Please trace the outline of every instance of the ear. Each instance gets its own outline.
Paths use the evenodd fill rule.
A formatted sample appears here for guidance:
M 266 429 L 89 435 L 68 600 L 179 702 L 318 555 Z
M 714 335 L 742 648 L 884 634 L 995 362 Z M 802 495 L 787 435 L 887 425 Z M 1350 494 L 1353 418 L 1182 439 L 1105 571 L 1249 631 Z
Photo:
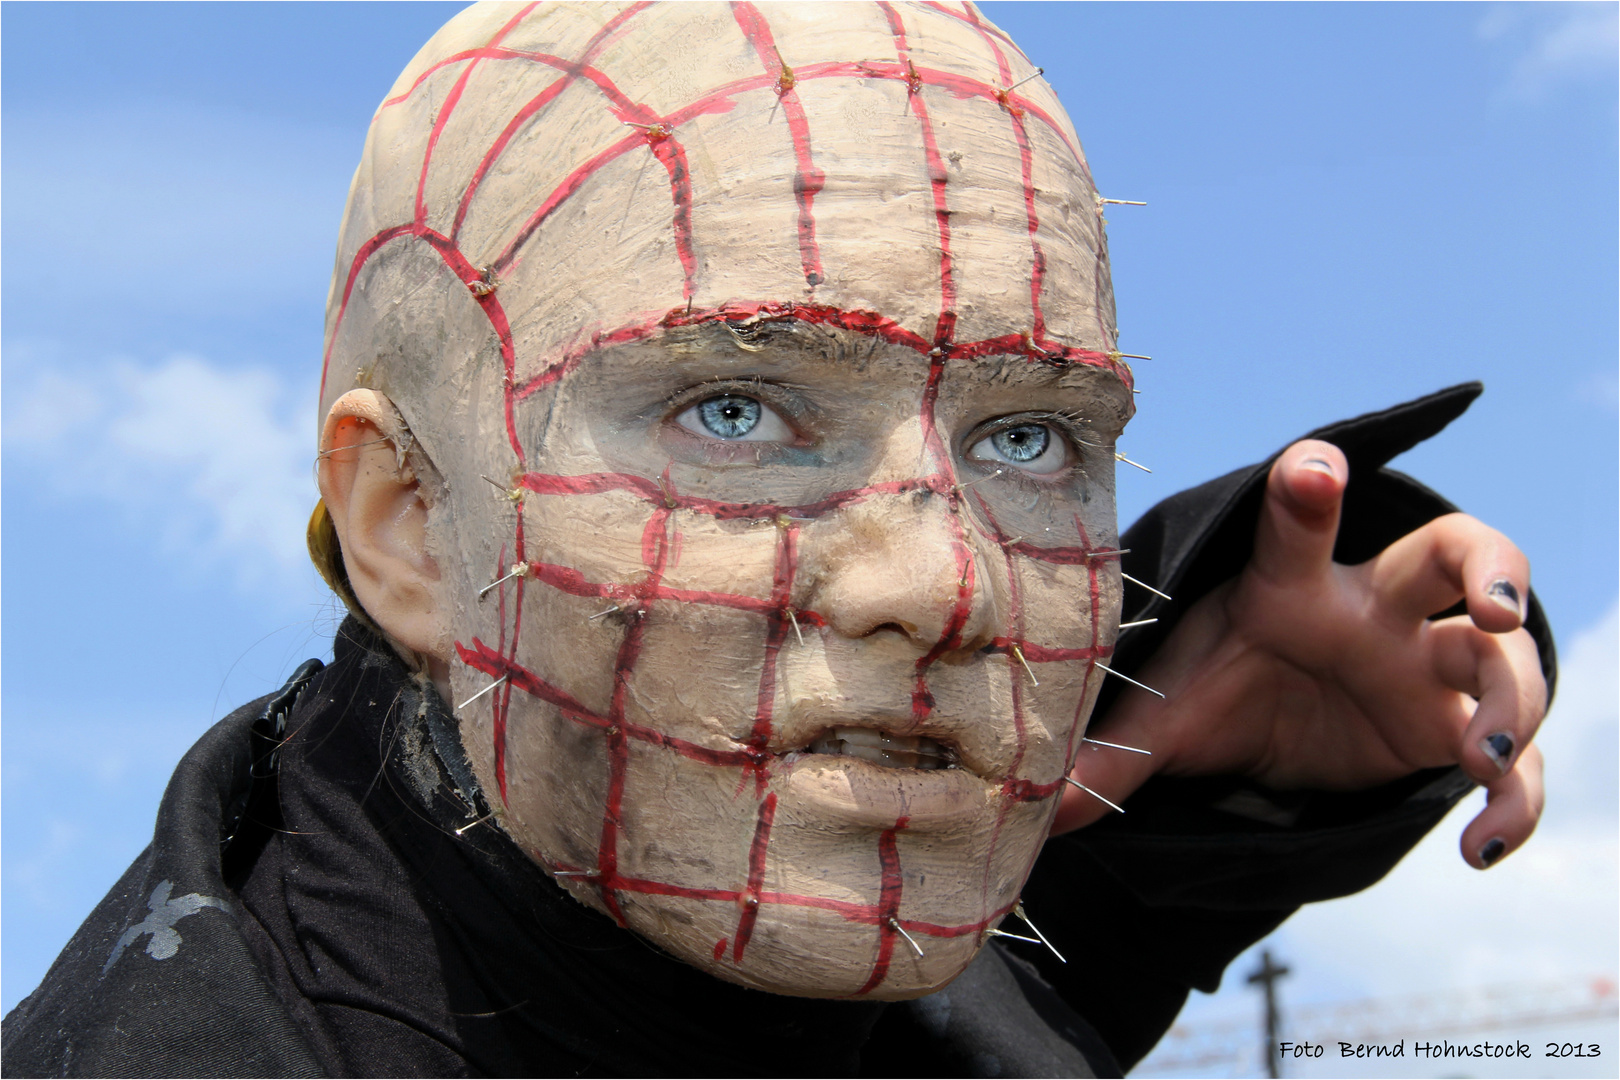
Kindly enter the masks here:
M 408 428 L 388 397 L 371 390 L 358 389 L 347 392 L 332 405 L 324 424 L 318 468 L 318 486 L 341 545 L 344 567 L 355 596 L 367 614 L 406 653 L 405 660 L 424 662 L 441 695 L 448 699 L 448 637 L 444 610 L 440 600 L 440 571 L 427 546 L 428 507 L 415 473 L 406 462 L 406 452 L 414 443 Z

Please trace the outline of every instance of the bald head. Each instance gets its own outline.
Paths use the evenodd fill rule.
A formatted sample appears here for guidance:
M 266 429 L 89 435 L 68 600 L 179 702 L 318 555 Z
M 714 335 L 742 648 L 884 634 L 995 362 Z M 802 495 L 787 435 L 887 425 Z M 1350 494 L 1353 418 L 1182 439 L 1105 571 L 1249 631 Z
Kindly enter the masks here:
M 477 5 L 454 18 L 411 63 L 377 113 L 350 196 L 328 310 L 321 486 L 357 601 L 442 687 L 498 826 L 580 900 L 716 976 L 779 993 L 915 997 L 956 977 L 1012 908 L 1047 830 L 1112 648 L 1119 598 L 1115 545 L 1112 444 L 1134 407 L 1117 352 L 1099 201 L 1067 117 L 1018 49 L 968 5 L 738 4 Z

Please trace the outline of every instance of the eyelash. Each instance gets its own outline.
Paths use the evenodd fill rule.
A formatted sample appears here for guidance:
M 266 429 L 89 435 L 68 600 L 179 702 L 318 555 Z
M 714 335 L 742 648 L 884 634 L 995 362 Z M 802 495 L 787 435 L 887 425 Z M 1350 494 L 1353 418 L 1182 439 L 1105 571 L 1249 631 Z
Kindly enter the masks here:
M 758 380 L 706 384 L 672 396 L 667 407 L 670 420 L 694 437 L 720 445 L 793 446 L 782 440 L 750 440 L 745 437 L 725 438 L 697 429 L 708 426 L 699 419 L 693 427 L 685 421 L 703 406 L 718 399 L 735 398 L 756 402 L 763 412 L 754 426 L 775 420 L 794 436 L 799 434 L 796 413 L 801 411 L 773 399 L 784 395 L 770 392 L 772 385 Z M 1067 445 L 1070 461 L 1053 470 L 1053 474 L 1066 473 L 1088 460 L 1087 450 L 1096 449 L 1096 444 L 1086 436 L 1084 419 L 1061 412 L 1015 414 L 999 418 L 973 431 L 961 443 L 961 453 L 965 459 L 975 447 L 999 434 L 1024 426 L 1043 426 Z M 1006 461 L 1007 471 L 1042 483 L 1048 474 L 1035 473 Z

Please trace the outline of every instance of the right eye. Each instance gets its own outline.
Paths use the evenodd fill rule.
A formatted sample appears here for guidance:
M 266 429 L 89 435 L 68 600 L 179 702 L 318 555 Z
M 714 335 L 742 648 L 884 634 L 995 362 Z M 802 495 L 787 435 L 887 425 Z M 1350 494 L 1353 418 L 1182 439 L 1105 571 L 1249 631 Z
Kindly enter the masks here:
M 791 443 L 795 437 L 786 423 L 773 409 L 754 398 L 738 394 L 721 394 L 704 400 L 680 413 L 675 419 L 680 426 L 698 435 L 730 442 L 746 441 Z

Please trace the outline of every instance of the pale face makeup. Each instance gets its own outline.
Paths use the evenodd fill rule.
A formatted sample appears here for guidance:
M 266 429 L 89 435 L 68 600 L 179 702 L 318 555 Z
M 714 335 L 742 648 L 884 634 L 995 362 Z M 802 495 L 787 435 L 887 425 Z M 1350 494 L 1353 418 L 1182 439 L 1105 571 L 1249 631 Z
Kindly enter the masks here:
M 737 335 L 715 323 L 592 356 L 556 395 L 543 438 L 515 485 L 521 504 L 488 499 L 490 531 L 510 536 L 521 512 L 528 576 L 486 600 L 520 641 L 510 660 L 495 641 L 462 642 L 461 657 L 483 675 L 511 674 L 514 687 L 464 729 L 482 775 L 492 775 L 495 717 L 504 725 L 505 826 L 576 895 L 697 966 L 765 990 L 909 997 L 955 977 L 1014 901 L 1045 833 L 1102 674 L 1090 662 L 1110 638 L 1119 596 L 1115 560 L 1082 556 L 1114 547 L 1113 450 L 1129 392 L 1108 372 L 993 359 L 967 361 L 942 372 L 931 424 L 922 419 L 931 365 L 912 351 L 843 331 L 795 323 L 759 323 Z
M 1134 408 L 1116 347 L 1099 202 L 1062 109 L 1038 81 L 1006 91 L 1033 69 L 970 7 L 738 5 L 477 6 L 448 25 L 411 65 L 379 112 L 350 200 L 331 298 L 324 401 L 362 385 L 389 397 L 433 468 L 429 533 L 440 573 L 445 658 L 466 750 L 502 828 L 576 897 L 689 963 L 730 981 L 790 995 L 904 998 L 932 991 L 957 976 L 1012 907 L 1042 843 L 1102 678 L 1119 614 L 1113 443 Z M 562 74 L 544 55 L 589 60 L 589 78 Z

